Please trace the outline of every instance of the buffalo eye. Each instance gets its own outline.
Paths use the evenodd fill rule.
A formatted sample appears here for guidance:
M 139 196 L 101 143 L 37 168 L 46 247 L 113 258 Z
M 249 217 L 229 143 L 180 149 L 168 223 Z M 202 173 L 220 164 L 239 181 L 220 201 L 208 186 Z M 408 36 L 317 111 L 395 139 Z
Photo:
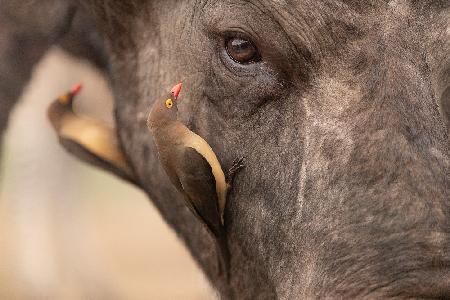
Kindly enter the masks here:
M 240 64 L 247 64 L 257 62 L 261 60 L 258 50 L 254 44 L 250 40 L 243 38 L 233 37 L 226 40 L 226 50 L 229 57 L 236 62 Z

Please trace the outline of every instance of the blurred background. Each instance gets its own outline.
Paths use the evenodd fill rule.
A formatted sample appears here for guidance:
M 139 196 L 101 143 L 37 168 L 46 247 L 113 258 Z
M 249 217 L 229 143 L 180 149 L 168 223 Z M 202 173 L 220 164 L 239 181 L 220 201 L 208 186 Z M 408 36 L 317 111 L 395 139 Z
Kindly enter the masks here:
M 112 103 L 110 91 L 103 77 L 87 64 L 71 57 L 55 47 L 48 53 L 35 70 L 31 84 L 27 87 L 13 114 L 5 139 L 0 165 L 0 299 L 215 299 L 217 296 L 185 248 L 142 192 L 112 176 L 84 165 L 63 151 L 59 145 L 46 117 L 46 109 L 49 103 L 80 80 L 84 83 L 84 90 L 77 99 L 75 109 L 78 113 L 101 119 L 111 124 Z

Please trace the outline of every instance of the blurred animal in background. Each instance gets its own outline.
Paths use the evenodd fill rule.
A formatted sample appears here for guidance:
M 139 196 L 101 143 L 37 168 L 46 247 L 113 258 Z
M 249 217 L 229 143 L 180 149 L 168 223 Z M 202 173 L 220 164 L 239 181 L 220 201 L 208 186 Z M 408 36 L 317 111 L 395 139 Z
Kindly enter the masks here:
M 114 173 L 118 176 L 132 183 L 135 180 L 122 152 L 113 128 L 99 121 L 76 115 L 73 110 L 73 101 L 82 88 L 82 84 L 77 84 L 68 92 L 62 95 L 52 103 L 48 110 L 48 116 L 50 121 L 57 133 L 61 144 L 68 151 L 73 153 L 87 162 L 93 165 L 104 168 Z
M 257 298 L 450 298 L 450 201 L 450 158 L 448 133 L 450 98 L 450 3 L 446 0 L 395 0 L 353 1 L 349 0 L 291 1 L 184 1 L 46 0 L 19 4 L 15 1 L 1 1 L 0 6 L 0 97 L 2 128 L 6 126 L 7 117 L 36 63 L 49 46 L 58 44 L 93 62 L 110 78 L 115 98 L 115 137 L 126 163 L 126 176 L 145 191 L 170 225 L 176 230 L 208 277 L 224 298 L 252 299 Z M 157 140 L 149 135 L 146 123 L 149 109 L 172 83 L 186 77 L 186 93 L 178 108 L 178 119 L 210 145 L 224 169 L 230 168 L 235 158 L 244 155 L 246 167 L 237 174 L 223 212 L 224 221 L 223 234 L 229 251 L 228 278 L 217 271 L 215 240 L 186 204 L 185 198 L 173 185 L 158 157 Z M 114 160 L 91 161 L 98 166 L 118 174 Z M 84 147 L 76 133 L 70 136 L 71 147 Z M 72 151 L 86 161 L 86 151 Z

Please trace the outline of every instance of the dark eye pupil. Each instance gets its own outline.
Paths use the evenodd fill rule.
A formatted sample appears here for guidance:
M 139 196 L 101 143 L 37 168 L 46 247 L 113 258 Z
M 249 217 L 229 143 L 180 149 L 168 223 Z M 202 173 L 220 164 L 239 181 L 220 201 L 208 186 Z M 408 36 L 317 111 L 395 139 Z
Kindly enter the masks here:
M 256 48 L 252 42 L 248 40 L 241 38 L 229 38 L 226 44 L 226 48 L 227 52 L 231 59 L 237 62 L 242 64 L 246 64 L 259 61 L 259 54 Z

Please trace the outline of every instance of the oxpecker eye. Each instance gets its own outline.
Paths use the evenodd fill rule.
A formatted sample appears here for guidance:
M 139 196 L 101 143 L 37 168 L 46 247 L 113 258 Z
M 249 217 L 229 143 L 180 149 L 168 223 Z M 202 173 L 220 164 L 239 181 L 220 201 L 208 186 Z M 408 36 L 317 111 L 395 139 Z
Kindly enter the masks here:
M 70 98 L 69 94 L 65 94 L 61 96 L 58 99 L 59 102 L 64 105 L 67 105 L 70 99 Z
M 243 38 L 236 37 L 232 37 L 227 40 L 225 45 L 227 53 L 231 59 L 238 63 L 243 64 L 247 64 L 257 62 L 261 60 L 258 50 L 254 44 L 250 40 Z
M 166 107 L 170 109 L 171 108 L 173 107 L 173 103 L 172 99 L 167 99 L 165 103 Z

